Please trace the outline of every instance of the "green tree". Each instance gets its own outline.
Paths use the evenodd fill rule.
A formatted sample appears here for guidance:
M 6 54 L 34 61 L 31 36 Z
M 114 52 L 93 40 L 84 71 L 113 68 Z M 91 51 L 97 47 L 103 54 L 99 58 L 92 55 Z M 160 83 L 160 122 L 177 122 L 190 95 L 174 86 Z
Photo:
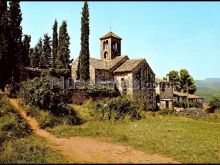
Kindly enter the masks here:
M 196 87 L 195 82 L 193 78 L 186 69 L 181 69 L 180 72 L 179 72 L 175 70 L 173 70 L 169 72 L 169 76 L 170 82 L 172 82 L 174 85 L 176 90 L 180 91 L 180 89 L 181 91 L 182 89 L 185 94 L 187 92 L 187 88 L 188 88 L 188 92 L 191 94 L 195 93 L 196 89 Z
M 79 59 L 79 71 L 77 71 L 81 80 L 88 80 L 90 79 L 89 72 L 89 62 L 90 58 L 89 47 L 89 36 L 90 32 L 89 27 L 89 10 L 87 1 L 83 3 L 85 4 L 84 5 L 82 9 L 81 26 L 81 49 Z
M 49 34 L 45 34 L 44 36 L 42 49 L 42 53 L 40 55 L 40 67 L 43 68 L 50 68 L 51 66 L 51 50 L 52 52 L 51 47 L 51 40 L 49 36 L 47 35 Z
M 22 52 L 22 56 L 20 56 L 21 60 L 20 58 L 20 63 L 22 67 L 26 67 L 30 66 L 30 59 L 29 55 L 30 49 L 31 36 L 27 35 L 24 35 L 24 37 L 22 41 L 22 45 L 23 49 Z
M 220 108 L 220 95 L 213 95 L 209 100 L 209 105 L 212 107 L 216 108 Z
M 53 32 L 52 47 L 52 67 L 55 68 L 56 68 L 55 61 L 57 60 L 55 60 L 57 55 L 58 43 L 58 37 L 57 28 L 58 24 L 56 18 L 53 26 Z
M 63 21 L 61 27 L 60 25 L 59 34 L 59 40 L 58 47 L 57 56 L 55 60 L 55 64 L 57 69 L 67 69 L 69 68 L 70 60 L 69 61 L 70 56 L 70 52 L 69 48 L 70 42 L 70 38 L 67 31 L 67 25 L 66 21 Z
M 18 62 L 21 62 L 17 59 L 21 59 L 22 53 L 22 26 L 21 28 L 22 15 L 20 7 L 20 2 L 17 0 L 13 1 L 10 1 L 9 4 L 9 10 L 8 14 L 9 22 L 9 29 L 10 33 L 8 37 L 9 37 L 9 61 L 11 68 L 10 68 L 12 75 L 12 84 L 14 84 L 14 82 L 18 82 L 19 80 L 19 66 L 22 65 Z
M 170 82 L 171 82 L 176 85 L 180 85 L 179 84 L 180 79 L 178 71 L 173 70 L 169 72 L 169 78 Z
M 7 9 L 7 2 L 5 1 L 0 1 L 0 89 L 2 89 L 3 90 L 5 85 L 9 82 L 11 75 L 11 68 L 9 62 L 8 50 L 9 48 L 9 42 L 8 38 L 9 34 L 8 14 Z
M 37 44 L 33 49 L 32 54 L 31 52 L 30 64 L 31 62 L 31 67 L 36 68 L 36 67 L 40 67 L 40 57 L 43 52 L 43 48 L 42 39 L 40 38 Z
M 180 85 L 181 89 L 185 92 L 187 92 L 187 88 L 188 88 L 188 92 L 191 94 L 195 93 L 196 89 L 196 87 L 195 82 L 193 78 L 186 69 L 181 69 L 180 72 Z

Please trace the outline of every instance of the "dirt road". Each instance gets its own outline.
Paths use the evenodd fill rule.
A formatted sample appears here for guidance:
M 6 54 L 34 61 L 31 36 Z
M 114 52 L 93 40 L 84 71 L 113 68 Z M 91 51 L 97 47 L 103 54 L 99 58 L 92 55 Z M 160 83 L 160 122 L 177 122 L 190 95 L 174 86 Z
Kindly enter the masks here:
M 33 130 L 33 133 L 37 135 L 48 139 L 53 142 L 55 149 L 60 151 L 63 155 L 67 156 L 75 162 L 94 163 L 179 163 L 169 158 L 156 154 L 148 154 L 141 151 L 135 150 L 131 147 L 126 146 L 122 145 L 105 142 L 100 141 L 92 138 L 82 137 L 60 138 L 57 137 L 43 129 L 40 128 L 38 123 L 36 119 L 32 117 L 27 116 L 25 107 L 21 106 L 17 99 L 10 99 L 11 104 L 22 116 L 22 117 L 26 119 Z

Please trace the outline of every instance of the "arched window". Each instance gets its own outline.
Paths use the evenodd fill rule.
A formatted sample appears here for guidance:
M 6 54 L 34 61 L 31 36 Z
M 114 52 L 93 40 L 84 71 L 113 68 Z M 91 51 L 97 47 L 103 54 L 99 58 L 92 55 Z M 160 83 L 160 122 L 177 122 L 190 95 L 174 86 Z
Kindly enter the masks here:
M 105 43 L 105 49 L 107 49 L 108 45 L 108 40 L 106 40 Z
M 103 45 L 103 51 L 105 48 L 106 42 L 104 40 Z
M 104 58 L 106 59 L 108 55 L 108 53 L 106 51 L 104 54 Z

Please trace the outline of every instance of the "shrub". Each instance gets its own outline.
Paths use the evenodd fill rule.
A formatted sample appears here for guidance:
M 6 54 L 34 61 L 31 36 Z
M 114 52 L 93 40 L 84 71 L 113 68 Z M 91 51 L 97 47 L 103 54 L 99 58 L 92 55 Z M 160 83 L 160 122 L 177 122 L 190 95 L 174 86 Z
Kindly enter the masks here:
M 116 97 L 120 95 L 120 92 L 116 89 L 109 88 L 101 85 L 95 85 L 91 86 L 88 86 L 86 89 L 86 93 L 89 97 L 93 98 L 97 98 L 112 97 Z
M 173 111 L 169 109 L 162 109 L 157 112 L 157 113 L 161 115 L 169 115 L 174 114 L 174 111 Z
M 214 108 L 220 108 L 220 96 L 216 95 L 214 95 L 210 98 L 209 103 L 209 105 Z
M 118 97 L 116 98 L 112 98 L 101 103 L 96 104 L 96 109 L 99 113 L 99 118 L 105 120 L 111 120 L 115 121 L 118 120 L 122 120 L 126 118 L 133 119 L 141 119 L 140 112 L 137 105 L 132 100 L 127 98 Z
M 77 116 L 74 110 L 67 106 L 66 105 L 68 96 L 65 91 L 60 90 L 62 89 L 56 88 L 50 89 L 49 82 L 49 80 L 45 78 L 36 78 L 23 83 L 22 84 L 20 91 L 20 98 L 21 96 L 23 102 L 30 105 L 37 107 L 38 107 L 43 110 L 49 112 L 56 117 L 62 117 L 69 116 L 67 117 L 71 120 L 67 123 L 73 124 L 77 124 L 81 123 L 81 121 Z M 53 123 L 55 122 L 56 124 L 55 118 L 49 121 Z

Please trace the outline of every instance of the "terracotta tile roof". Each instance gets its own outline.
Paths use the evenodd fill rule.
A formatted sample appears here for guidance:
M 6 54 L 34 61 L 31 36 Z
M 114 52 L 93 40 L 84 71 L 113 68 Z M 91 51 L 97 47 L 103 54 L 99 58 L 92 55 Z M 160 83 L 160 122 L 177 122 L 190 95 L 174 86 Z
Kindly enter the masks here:
M 129 59 L 128 58 L 127 56 L 119 56 L 111 60 L 101 60 L 94 58 L 90 58 L 90 65 L 96 69 L 106 70 L 110 70 L 111 69 L 121 61 L 125 59 Z M 74 65 L 78 65 L 78 58 L 71 64 Z
M 128 60 L 115 70 L 114 73 L 119 72 L 130 72 L 134 70 L 139 64 L 145 60 L 146 59 L 130 59 Z
M 114 37 L 119 39 L 123 39 L 121 38 L 114 33 L 113 32 L 109 32 L 102 37 L 99 39 L 106 39 L 104 38 Z
M 174 91 L 173 90 L 173 94 L 177 96 L 183 97 L 187 97 L 187 93 L 180 92 Z M 188 98 L 194 99 L 198 98 L 197 99 L 201 98 L 202 100 L 202 97 L 196 95 L 188 94 Z

